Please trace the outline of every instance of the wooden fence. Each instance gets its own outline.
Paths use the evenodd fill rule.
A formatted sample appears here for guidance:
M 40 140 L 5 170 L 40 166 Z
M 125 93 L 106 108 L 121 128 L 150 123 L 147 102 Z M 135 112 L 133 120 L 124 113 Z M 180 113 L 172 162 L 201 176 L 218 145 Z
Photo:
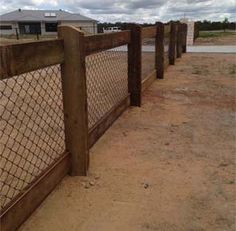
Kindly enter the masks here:
M 194 25 L 194 42 L 199 36 L 199 25 L 200 24 L 196 23 Z
M 121 114 L 129 106 L 142 106 L 142 92 L 156 79 L 164 79 L 164 71 L 168 65 L 174 65 L 176 58 L 181 58 L 182 52 L 186 52 L 186 38 L 187 28 L 185 24 L 172 23 L 164 25 L 163 23 L 159 22 L 154 26 L 143 28 L 137 24 L 133 24 L 129 26 L 128 30 L 120 32 L 108 34 L 99 34 L 90 36 L 86 36 L 79 30 L 71 26 L 60 26 L 58 33 L 59 39 L 20 44 L 1 46 L 0 49 L 1 60 L 0 65 L 0 82 L 23 74 L 54 65 L 61 65 L 61 77 L 64 117 L 65 151 L 51 164 L 46 168 L 5 206 L 1 209 L 1 226 L 4 231 L 16 230 L 38 206 L 68 172 L 71 176 L 86 175 L 89 167 L 89 149 Z M 110 108 L 108 112 L 93 126 L 89 129 L 88 122 L 87 97 L 86 74 L 86 57 L 90 55 L 121 46 L 128 46 L 128 67 L 127 74 L 128 94 L 117 104 Z M 141 58 L 142 48 L 142 39 L 147 38 L 155 38 L 155 43 L 154 47 L 155 53 L 155 70 L 148 74 L 146 78 L 142 80 L 141 76 L 142 68 L 142 62 Z M 1 182 L 4 188 L 5 182 Z M 6 169 L 1 169 L 3 173 Z

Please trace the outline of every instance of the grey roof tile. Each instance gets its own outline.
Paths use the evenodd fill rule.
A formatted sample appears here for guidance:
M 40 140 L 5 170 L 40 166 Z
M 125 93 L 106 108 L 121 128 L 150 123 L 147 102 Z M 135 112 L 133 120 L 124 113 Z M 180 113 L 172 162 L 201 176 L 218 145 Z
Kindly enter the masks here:
M 58 10 L 17 10 L 1 15 L 0 17 L 0 21 L 4 22 L 5 21 L 17 21 L 15 22 L 22 21 L 97 21 L 95 20 L 90 18 L 79 14 L 75 14 L 67 12 L 68 11 Z M 56 15 L 56 17 L 45 17 L 45 13 L 55 13 Z

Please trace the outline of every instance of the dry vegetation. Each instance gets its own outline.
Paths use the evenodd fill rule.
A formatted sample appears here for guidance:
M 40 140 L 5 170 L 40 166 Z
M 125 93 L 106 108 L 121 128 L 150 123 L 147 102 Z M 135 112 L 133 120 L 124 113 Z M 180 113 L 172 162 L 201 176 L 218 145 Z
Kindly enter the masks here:
M 200 32 L 200 35 L 195 42 L 195 45 L 236 45 L 236 32 Z
M 46 40 L 54 39 L 57 37 L 55 36 L 40 36 L 38 41 L 36 35 L 28 35 L 26 36 L 20 36 L 19 40 L 16 39 L 16 36 L 0 36 L 0 45 L 4 45 L 17 44 L 21 43 L 32 42 Z

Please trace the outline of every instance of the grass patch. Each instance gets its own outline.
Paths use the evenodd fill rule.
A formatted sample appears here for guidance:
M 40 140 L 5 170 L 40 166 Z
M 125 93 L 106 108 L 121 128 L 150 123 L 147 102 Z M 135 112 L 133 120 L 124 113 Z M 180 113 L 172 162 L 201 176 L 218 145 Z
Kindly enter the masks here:
M 209 71 L 207 67 L 205 66 L 201 66 L 203 65 L 199 66 L 193 66 L 192 74 L 199 75 L 200 75 L 204 76 L 209 74 Z
M 235 78 L 236 76 L 236 64 L 234 64 L 230 66 L 229 69 L 229 74 L 234 76 Z
M 199 38 L 209 38 L 220 37 L 229 36 L 236 35 L 236 32 L 227 32 L 229 31 L 223 32 L 224 31 L 216 32 L 204 31 L 200 31 L 199 34 Z

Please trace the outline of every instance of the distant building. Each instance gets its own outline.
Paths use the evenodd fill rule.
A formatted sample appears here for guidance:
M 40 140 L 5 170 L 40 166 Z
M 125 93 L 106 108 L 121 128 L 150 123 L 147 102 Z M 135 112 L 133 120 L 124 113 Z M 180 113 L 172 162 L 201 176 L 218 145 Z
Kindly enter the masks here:
M 103 33 L 107 33 L 120 32 L 121 30 L 121 28 L 119 27 L 109 27 L 107 28 L 103 28 Z
M 97 33 L 97 21 L 88 17 L 78 14 L 69 13 L 69 12 L 61 10 L 26 10 L 18 9 L 18 10 L 4 14 L 0 16 L 0 35 L 7 35 L 16 34 L 16 30 L 20 34 L 33 34 L 52 35 L 57 33 L 57 25 L 72 25 L 88 33 L 92 34 Z

